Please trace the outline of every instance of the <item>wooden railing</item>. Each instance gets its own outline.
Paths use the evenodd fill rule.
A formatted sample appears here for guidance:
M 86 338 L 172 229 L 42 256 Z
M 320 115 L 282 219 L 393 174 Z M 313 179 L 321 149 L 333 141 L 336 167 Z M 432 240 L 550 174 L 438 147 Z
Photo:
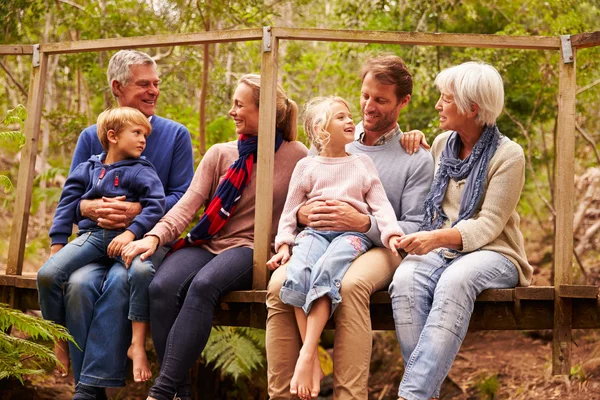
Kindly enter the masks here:
M 231 293 L 223 299 L 222 309 L 215 318 L 215 323 L 264 327 L 266 315 L 264 304 L 268 279 L 266 262 L 270 254 L 274 157 L 272 150 L 275 139 L 275 103 L 278 72 L 278 49 L 280 40 L 324 41 L 407 45 L 494 48 L 559 51 L 561 55 L 559 66 L 558 127 L 556 151 L 556 174 L 554 185 L 556 215 L 554 241 L 554 286 L 485 291 L 478 299 L 471 323 L 473 329 L 553 329 L 553 373 L 568 374 L 570 370 L 571 328 L 600 328 L 600 310 L 597 287 L 572 285 L 573 242 L 576 49 L 600 45 L 600 32 L 558 37 L 463 34 L 302 29 L 266 27 L 258 29 L 107 39 L 31 45 L 0 45 L 0 55 L 32 56 L 33 63 L 27 108 L 28 116 L 25 125 L 26 145 L 23 149 L 19 171 L 6 274 L 0 276 L 2 300 L 20 308 L 36 308 L 35 276 L 23 276 L 22 268 L 30 209 L 35 160 L 37 153 L 43 98 L 49 55 L 134 48 L 248 41 L 262 41 L 261 88 L 259 126 L 253 290 Z M 374 294 L 371 307 L 373 327 L 379 329 L 394 329 L 387 292 Z

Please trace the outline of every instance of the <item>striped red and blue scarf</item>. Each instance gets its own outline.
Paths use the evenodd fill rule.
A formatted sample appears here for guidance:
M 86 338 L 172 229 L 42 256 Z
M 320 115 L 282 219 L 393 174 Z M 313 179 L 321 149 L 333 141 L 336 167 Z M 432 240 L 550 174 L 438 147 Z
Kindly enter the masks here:
M 245 187 L 250 181 L 252 171 L 257 155 L 258 136 L 240 135 L 237 143 L 238 147 L 239 158 L 229 168 L 225 176 L 217 188 L 215 194 L 207 206 L 197 225 L 189 232 L 187 236 L 176 241 L 171 247 L 171 253 L 188 246 L 198 246 L 208 241 L 223 228 L 233 213 Z M 275 141 L 275 152 L 279 149 L 283 141 L 281 132 L 277 131 Z

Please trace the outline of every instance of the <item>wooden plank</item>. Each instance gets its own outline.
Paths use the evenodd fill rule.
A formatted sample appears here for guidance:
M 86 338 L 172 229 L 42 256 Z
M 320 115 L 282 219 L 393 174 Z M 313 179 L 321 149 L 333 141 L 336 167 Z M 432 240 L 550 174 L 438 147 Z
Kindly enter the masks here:
M 229 293 L 221 299 L 221 303 L 239 302 L 256 303 L 265 303 L 267 291 L 265 290 L 251 290 L 247 291 L 235 291 Z
M 565 375 L 570 374 L 572 310 L 572 300 L 560 297 L 558 291 L 561 285 L 572 283 L 573 254 L 574 184 L 574 161 L 576 98 L 576 48 L 573 48 L 573 62 L 566 64 L 562 58 L 563 51 L 559 63 L 559 80 L 558 113 L 555 165 L 556 176 L 554 186 L 554 207 L 556 211 L 554 245 L 554 284 L 556 292 L 554 303 L 553 349 L 553 373 Z
M 380 43 L 410 45 L 422 45 L 464 47 L 495 48 L 520 49 L 555 50 L 560 49 L 560 39 L 556 37 L 532 36 L 506 36 L 487 34 L 463 34 L 441 33 L 409 32 L 371 31 L 292 28 L 283 28 L 273 27 L 274 37 L 281 39 L 295 40 L 328 41 L 366 43 Z
M 246 41 L 260 40 L 262 37 L 262 29 L 246 29 L 242 30 L 234 30 L 212 31 L 187 34 L 154 35 L 148 36 L 104 39 L 40 44 L 40 51 L 50 54 L 62 54 L 137 48 L 164 47 L 180 45 L 194 45 L 208 43 L 222 43 Z
M 27 118 L 24 125 L 24 133 L 26 137 L 25 145 L 22 150 L 17 181 L 17 186 L 7 263 L 6 274 L 21 275 L 31 204 L 35 162 L 37 154 L 39 133 L 48 63 L 48 54 L 40 53 L 40 66 L 32 68 L 31 80 L 27 108 Z
M 489 289 L 484 291 L 477 297 L 476 302 L 512 302 L 514 298 L 514 289 Z
M 599 291 L 599 286 L 587 285 L 575 285 L 561 284 L 558 291 L 560 297 L 565 298 L 586 298 L 597 299 Z
M 555 297 L 555 291 L 553 286 L 532 286 L 528 287 L 519 287 L 515 288 L 515 299 L 522 300 L 547 300 L 552 301 Z
M 600 45 L 600 31 L 593 32 L 588 32 L 577 34 L 571 35 L 571 42 L 573 47 L 581 49 L 582 48 L 586 48 L 598 46 Z
M 33 45 L 0 45 L 0 55 L 32 55 L 33 53 Z
M 261 83 L 259 117 L 259 124 L 256 184 L 256 200 L 254 242 L 253 290 L 263 290 L 267 288 L 268 277 L 266 263 L 271 253 L 271 233 L 273 202 L 274 145 L 275 141 L 276 119 L 276 106 L 278 63 L 278 40 L 271 40 L 271 51 L 263 52 L 261 70 Z

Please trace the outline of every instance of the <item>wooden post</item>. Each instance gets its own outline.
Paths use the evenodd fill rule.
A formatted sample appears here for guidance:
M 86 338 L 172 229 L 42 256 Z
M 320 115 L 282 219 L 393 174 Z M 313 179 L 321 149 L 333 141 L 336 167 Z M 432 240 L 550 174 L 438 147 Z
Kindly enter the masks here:
M 47 75 L 48 55 L 40 51 L 39 56 L 39 66 L 32 67 L 32 72 L 28 98 L 27 110 L 28 114 L 24 127 L 26 142 L 22 150 L 17 181 L 17 188 L 10 240 L 6 274 L 11 275 L 21 275 L 24 257 L 24 253 L 32 198 L 32 189 L 35 170 L 34 170 L 37 153 L 45 85 Z
M 570 374 L 571 342 L 572 314 L 572 299 L 560 298 L 559 289 L 562 284 L 570 284 L 572 280 L 573 250 L 574 187 L 575 110 L 576 80 L 575 48 L 572 47 L 572 59 L 564 59 L 565 50 L 561 51 L 561 59 L 559 63 L 558 127 L 555 154 L 556 173 L 555 186 L 555 207 L 556 211 L 554 245 L 554 285 L 555 289 L 554 310 L 553 345 L 553 373 L 565 375 Z M 569 39 L 565 38 L 564 42 L 566 47 L 571 47 Z
M 260 96 L 258 146 L 258 155 L 256 183 L 256 203 L 254 236 L 255 242 L 254 253 L 253 290 L 264 290 L 267 286 L 267 272 L 266 263 L 270 255 L 271 243 L 271 234 L 273 199 L 274 146 L 275 142 L 276 116 L 277 73 L 278 73 L 277 59 L 278 45 L 276 37 L 272 35 L 271 27 L 265 27 L 262 45 L 261 84 Z

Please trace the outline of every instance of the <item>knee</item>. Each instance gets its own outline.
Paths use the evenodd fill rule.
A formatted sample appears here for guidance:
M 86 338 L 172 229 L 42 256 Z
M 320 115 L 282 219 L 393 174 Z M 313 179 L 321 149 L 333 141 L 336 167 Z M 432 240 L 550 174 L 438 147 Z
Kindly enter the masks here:
M 359 276 L 347 276 L 343 278 L 341 285 L 340 292 L 342 299 L 341 307 L 344 302 L 353 304 L 353 308 L 357 304 L 364 304 L 367 308 L 370 302 L 370 298 L 372 294 L 372 284 L 363 279 Z
M 150 281 L 154 277 L 155 271 L 154 267 L 152 263 L 148 261 L 143 261 L 138 257 L 136 257 L 129 268 L 128 273 L 129 278 L 130 282 L 137 282 L 146 283 Z
M 57 270 L 51 267 L 46 263 L 40 269 L 37 274 L 37 282 L 38 288 L 50 288 L 58 279 Z
M 285 280 L 286 276 L 286 267 L 282 266 L 274 271 L 270 279 L 267 287 L 266 304 L 267 308 L 271 308 L 280 302 L 279 294 Z
M 395 272 L 390 285 L 389 290 L 390 296 L 393 298 L 397 296 L 408 295 L 409 289 L 413 286 L 414 272 L 414 268 L 410 262 L 403 262 Z

